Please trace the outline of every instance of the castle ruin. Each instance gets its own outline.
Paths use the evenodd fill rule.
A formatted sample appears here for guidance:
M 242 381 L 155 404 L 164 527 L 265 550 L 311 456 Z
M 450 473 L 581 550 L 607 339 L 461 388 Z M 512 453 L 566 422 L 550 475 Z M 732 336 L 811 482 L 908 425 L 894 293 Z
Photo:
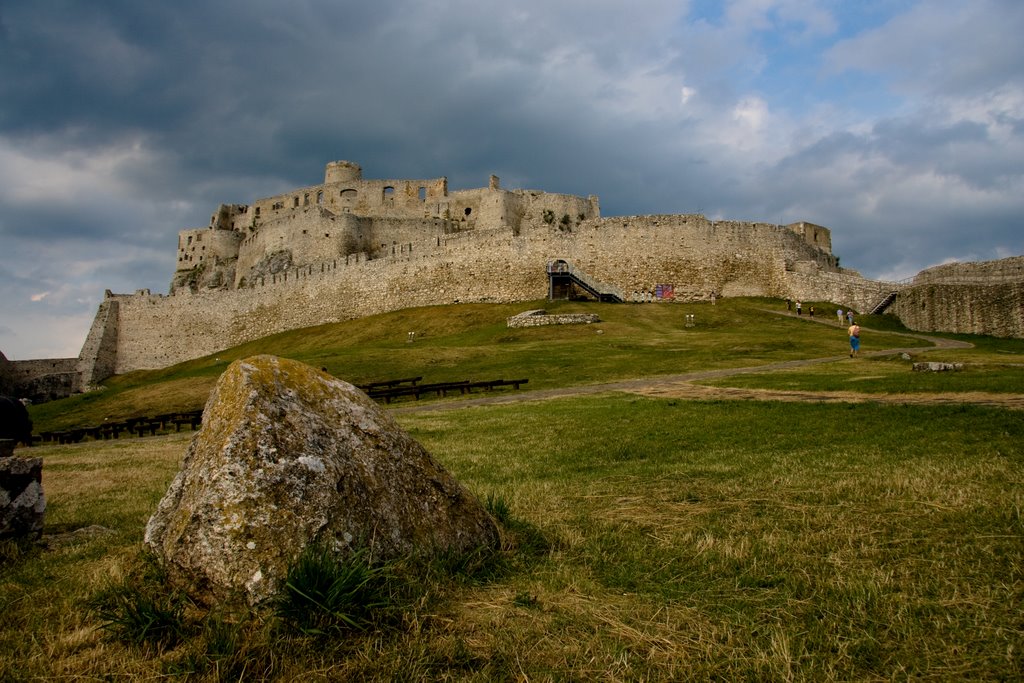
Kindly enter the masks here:
M 323 183 L 256 200 L 251 205 L 221 204 L 206 226 L 182 230 L 178 235 L 177 263 L 167 296 L 141 290 L 131 294 L 106 293 L 78 359 L 9 362 L 7 373 L 19 387 L 42 383 L 50 394 L 82 390 L 114 374 L 165 367 L 278 332 L 416 306 L 469 302 L 535 301 L 550 295 L 547 265 L 559 261 L 624 293 L 653 291 L 657 285 L 671 284 L 674 300 L 697 301 L 716 296 L 760 296 L 832 302 L 866 312 L 885 304 L 922 329 L 940 329 L 949 317 L 941 314 L 943 274 L 931 278 L 925 304 L 905 294 L 912 286 L 868 280 L 838 264 L 827 228 L 804 221 L 788 225 L 707 219 L 703 214 L 601 217 L 598 198 L 502 188 L 494 175 L 483 188 L 452 191 L 445 177 L 419 180 L 365 180 L 358 164 L 340 160 L 326 165 Z M 990 314 L 972 315 L 968 332 L 1024 337 L 1020 313 L 1021 264 L 1009 263 L 983 286 L 1011 287 L 996 299 L 1014 298 L 1017 313 L 989 326 Z M 972 293 L 970 305 L 993 297 L 992 291 Z

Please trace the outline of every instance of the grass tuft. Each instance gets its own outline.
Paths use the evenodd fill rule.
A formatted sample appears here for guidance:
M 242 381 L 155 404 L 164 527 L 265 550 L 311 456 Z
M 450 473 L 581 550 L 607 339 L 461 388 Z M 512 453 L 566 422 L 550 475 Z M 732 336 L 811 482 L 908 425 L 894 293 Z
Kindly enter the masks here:
M 276 614 L 289 625 L 308 635 L 321 635 L 349 630 L 362 630 L 379 621 L 382 614 L 397 607 L 395 578 L 388 565 L 372 565 L 367 548 L 360 549 L 346 557 L 341 557 L 327 546 L 312 544 L 307 546 L 289 569 L 283 590 L 275 606 Z
M 179 593 L 157 593 L 153 586 L 140 585 L 126 582 L 101 592 L 94 598 L 93 607 L 102 628 L 116 640 L 129 645 L 158 652 L 171 648 L 178 644 L 186 632 L 184 615 L 186 601 Z

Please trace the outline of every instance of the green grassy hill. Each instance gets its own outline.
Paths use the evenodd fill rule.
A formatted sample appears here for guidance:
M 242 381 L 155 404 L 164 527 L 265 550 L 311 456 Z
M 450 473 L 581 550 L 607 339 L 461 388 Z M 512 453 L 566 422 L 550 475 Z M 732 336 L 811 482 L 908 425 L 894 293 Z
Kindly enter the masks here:
M 419 308 L 282 333 L 161 370 L 135 372 L 107 379 L 102 390 L 30 408 L 37 432 L 95 425 L 111 420 L 201 408 L 217 377 L 231 361 L 265 352 L 306 362 L 354 384 L 419 375 L 426 382 L 528 378 L 530 390 L 731 367 L 745 367 L 781 361 L 843 355 L 847 351 L 845 329 L 786 316 L 783 302 L 767 299 L 725 299 L 712 304 L 613 305 L 581 302 L 531 302 L 520 304 L 468 304 Z M 533 307 L 552 311 L 597 313 L 603 322 L 589 325 L 508 329 L 506 318 Z M 864 316 L 861 324 L 886 331 L 864 334 L 865 350 L 893 347 L 930 346 L 923 341 L 895 335 L 902 329 L 890 318 Z M 694 315 L 695 326 L 686 328 L 686 315 Z M 818 310 L 835 310 L 835 306 L 819 302 Z M 409 343 L 409 332 L 415 332 L 415 342 Z

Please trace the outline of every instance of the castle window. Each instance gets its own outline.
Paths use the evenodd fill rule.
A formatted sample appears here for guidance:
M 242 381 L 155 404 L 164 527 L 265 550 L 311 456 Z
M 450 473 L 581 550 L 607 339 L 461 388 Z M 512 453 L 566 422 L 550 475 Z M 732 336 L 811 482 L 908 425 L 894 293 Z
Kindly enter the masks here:
M 467 215 L 467 217 L 471 215 L 472 210 L 470 207 L 466 207 L 464 211 L 466 217 Z
M 297 196 L 293 198 L 293 208 L 299 206 L 299 197 Z
M 418 190 L 418 195 L 419 199 L 421 202 L 425 202 L 426 200 L 427 191 L 425 187 L 420 187 Z
M 277 210 L 282 209 L 284 205 L 283 202 L 275 202 L 272 207 L 273 210 Z
M 308 206 L 309 204 L 309 193 L 305 194 L 303 200 L 303 204 L 304 206 Z
M 393 200 L 394 195 L 395 191 L 395 188 L 391 186 L 387 186 L 383 188 L 383 198 L 386 200 Z
M 256 207 L 255 210 L 255 214 L 258 218 L 260 215 L 261 209 L 260 207 Z
M 358 192 L 354 189 L 345 189 L 340 192 L 341 198 L 348 200 L 354 199 Z
M 318 205 L 323 205 L 324 195 L 323 191 L 318 191 L 316 200 Z

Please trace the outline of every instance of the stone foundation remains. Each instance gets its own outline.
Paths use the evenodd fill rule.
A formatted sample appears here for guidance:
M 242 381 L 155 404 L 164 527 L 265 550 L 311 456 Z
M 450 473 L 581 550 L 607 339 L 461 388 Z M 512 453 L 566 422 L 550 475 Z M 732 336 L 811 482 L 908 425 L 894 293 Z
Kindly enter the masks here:
M 595 314 L 566 314 L 548 315 L 544 309 L 534 309 L 507 318 L 507 328 L 523 328 L 550 325 L 563 325 L 590 324 L 600 322 L 600 317 Z

